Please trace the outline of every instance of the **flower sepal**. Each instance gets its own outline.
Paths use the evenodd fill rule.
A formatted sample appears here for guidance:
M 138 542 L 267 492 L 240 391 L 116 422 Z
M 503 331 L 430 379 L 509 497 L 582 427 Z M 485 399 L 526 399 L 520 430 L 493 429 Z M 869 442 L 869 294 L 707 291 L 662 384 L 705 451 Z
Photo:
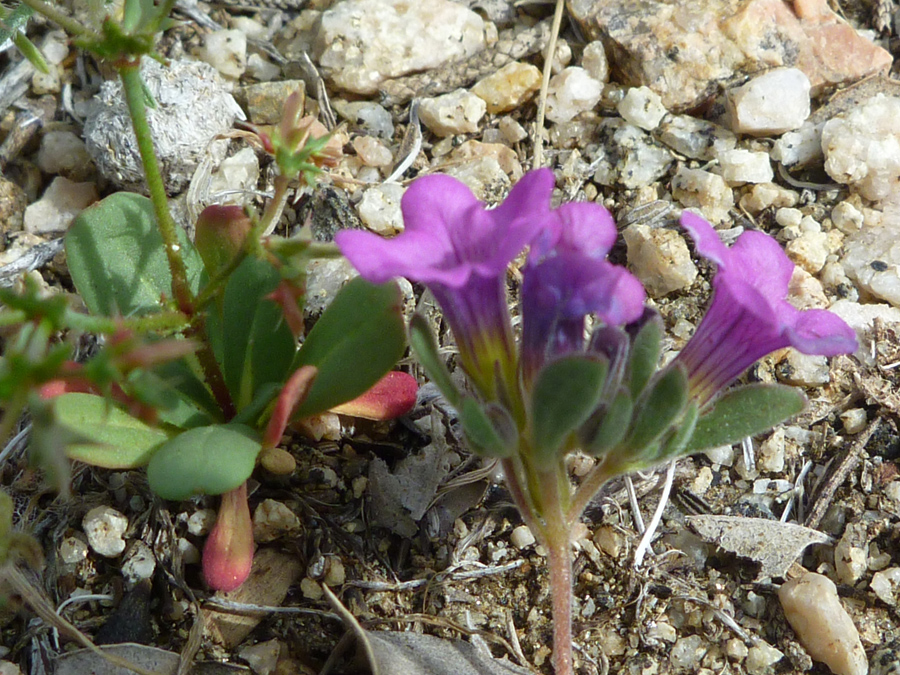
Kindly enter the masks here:
M 421 314 L 414 314 L 410 321 L 408 332 L 408 338 L 410 346 L 431 382 L 433 382 L 444 396 L 454 407 L 459 408 L 463 395 L 454 383 L 445 362 L 440 356 L 437 341 L 426 320 Z
M 538 464 L 547 467 L 555 464 L 575 446 L 576 432 L 594 413 L 601 401 L 609 368 L 609 361 L 603 356 L 582 353 L 570 354 L 548 362 L 538 373 L 534 383 L 531 399 L 530 422 L 532 433 L 532 451 Z
M 629 356 L 627 377 L 632 398 L 637 399 L 645 389 L 653 376 L 657 372 L 662 346 L 663 327 L 661 318 L 655 310 L 647 309 L 640 320 L 626 328 L 632 336 Z
M 622 445 L 622 451 L 628 454 L 642 454 L 644 450 L 663 438 L 683 416 L 690 401 L 688 390 L 688 381 L 686 370 L 679 364 L 673 364 L 652 378 L 644 393 L 635 406 L 630 429 Z
M 515 423 L 507 410 L 501 405 L 494 403 L 481 404 L 472 397 L 465 397 L 460 400 L 458 410 L 459 420 L 468 441 L 474 451 L 483 456 L 494 458 L 504 458 L 513 455 L 519 446 L 519 435 Z
M 699 418 L 692 437 L 684 449 L 683 454 L 688 454 L 723 445 L 735 443 L 746 437 L 761 433 L 799 413 L 806 407 L 805 395 L 795 387 L 773 384 L 752 384 L 733 389 L 721 396 L 708 411 Z
M 634 410 L 632 398 L 625 387 L 620 387 L 618 391 L 607 403 L 596 410 L 577 432 L 581 448 L 586 453 L 595 457 L 601 457 L 616 448 L 625 437 L 630 425 Z

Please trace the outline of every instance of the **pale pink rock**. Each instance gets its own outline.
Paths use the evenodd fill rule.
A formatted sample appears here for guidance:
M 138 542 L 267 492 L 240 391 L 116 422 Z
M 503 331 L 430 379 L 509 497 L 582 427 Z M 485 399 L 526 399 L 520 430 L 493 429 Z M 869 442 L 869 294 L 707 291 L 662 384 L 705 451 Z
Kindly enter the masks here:
M 800 641 L 813 659 L 825 663 L 835 675 L 865 675 L 868 671 L 868 664 L 858 631 L 841 603 L 834 582 L 819 574 L 806 572 L 802 577 L 785 582 L 779 590 L 778 595 L 786 618 L 791 625 Z
M 854 81 L 889 68 L 893 58 L 888 52 L 865 39 L 827 7 L 827 0 L 797 0 L 793 4 L 780 0 L 647 0 L 639 3 L 632 0 L 568 0 L 568 9 L 588 39 L 604 39 L 614 75 L 628 86 L 648 86 L 659 94 L 665 107 L 676 112 L 694 108 L 717 93 L 720 83 L 776 67 L 794 67 L 804 72 L 811 84 L 811 95 L 816 96 L 827 86 Z

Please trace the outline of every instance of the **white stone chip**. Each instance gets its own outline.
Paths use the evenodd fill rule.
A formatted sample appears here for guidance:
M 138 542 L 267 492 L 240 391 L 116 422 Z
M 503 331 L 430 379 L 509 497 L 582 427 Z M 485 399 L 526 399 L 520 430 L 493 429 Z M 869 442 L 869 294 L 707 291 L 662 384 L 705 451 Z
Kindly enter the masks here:
M 233 80 L 238 80 L 247 68 L 247 35 L 241 31 L 224 29 L 207 34 L 199 58 L 214 67 L 223 77 Z
M 286 505 L 276 500 L 266 499 L 258 505 L 253 515 L 253 528 L 254 540 L 260 543 L 265 543 L 273 541 L 284 535 L 298 531 L 300 527 L 300 519 Z
M 42 172 L 49 174 L 64 174 L 71 178 L 73 173 L 78 174 L 84 174 L 86 169 L 89 169 L 92 161 L 84 142 L 80 137 L 68 130 L 50 130 L 45 133 L 41 140 L 41 144 L 37 157 L 37 163 Z
M 852 408 L 840 414 L 840 418 L 845 432 L 851 435 L 859 433 L 865 429 L 867 422 L 867 414 L 865 408 Z
M 720 175 L 699 169 L 691 169 L 681 165 L 672 180 L 673 197 L 679 201 L 685 208 L 694 208 L 700 211 L 706 219 L 715 224 L 724 222 L 728 217 L 730 209 L 734 206 L 734 198 L 732 190 Z
M 893 607 L 900 605 L 900 567 L 891 567 L 875 573 L 870 584 L 870 588 L 876 596 L 886 604 Z
M 364 225 L 371 230 L 383 235 L 395 234 L 403 230 L 403 220 L 400 205 L 402 196 L 405 190 L 401 185 L 386 183 L 365 190 L 358 207 L 359 216 Z
M 683 289 L 691 285 L 697 276 L 697 269 L 691 260 L 691 256 L 685 240 L 678 231 L 660 228 L 655 229 L 644 225 L 632 224 L 622 233 L 626 243 L 629 265 L 644 285 L 649 295 L 654 298 L 661 297 L 674 291 Z
M 95 183 L 89 182 L 75 183 L 62 176 L 56 176 L 40 199 L 26 207 L 24 215 L 24 230 L 29 233 L 36 234 L 65 231 L 80 212 L 99 198 Z
M 868 665 L 858 632 L 846 610 L 842 606 L 834 583 L 825 576 L 814 573 L 807 573 L 800 577 L 788 581 L 779 588 L 778 595 L 786 617 L 801 643 L 813 659 L 824 663 L 837 675 L 867 675 Z
M 485 101 L 474 94 L 464 89 L 458 89 L 447 94 L 433 98 L 425 98 L 421 100 L 419 110 L 419 118 L 427 128 L 439 136 L 448 136 L 467 133 L 472 133 L 478 130 L 479 122 L 486 112 L 487 108 Z
M 600 99 L 603 91 L 603 84 L 589 75 L 585 69 L 578 67 L 568 67 L 552 78 L 549 85 L 546 110 L 547 119 L 557 124 L 569 121 L 580 113 L 593 109 Z
M 801 127 L 810 114 L 810 81 L 802 71 L 796 68 L 776 68 L 750 80 L 745 84 L 728 92 L 727 101 L 732 124 L 731 128 L 736 133 L 760 136 L 777 135 Z
M 124 551 L 126 545 L 123 536 L 128 526 L 128 518 L 118 511 L 107 506 L 98 506 L 88 511 L 83 518 L 82 527 L 92 550 L 105 557 L 116 557 Z
M 143 541 L 137 540 L 133 542 L 126 554 L 121 567 L 122 574 L 128 584 L 133 585 L 142 580 L 152 578 L 156 565 L 156 559 L 151 549 Z
M 322 14 L 316 33 L 314 49 L 317 62 L 338 87 L 360 94 L 374 94 L 383 80 L 414 72 L 430 70 L 448 62 L 462 59 L 481 51 L 485 46 L 485 23 L 477 13 L 451 0 L 347 0 L 335 4 Z
M 705 160 L 711 160 L 715 158 L 717 153 L 735 148 L 737 140 L 736 136 L 729 130 L 716 124 L 687 115 L 672 116 L 662 123 L 654 133 L 658 139 L 676 152 L 689 158 Z
M 878 94 L 861 105 L 853 108 L 843 116 L 834 118 L 826 122 L 822 130 L 822 148 L 825 155 L 825 171 L 836 181 L 849 186 L 864 197 L 873 201 L 883 200 L 895 190 L 900 173 L 900 98 Z
M 527 525 L 520 525 L 513 530 L 510 535 L 510 541 L 517 549 L 521 550 L 534 544 L 536 540 L 533 534 Z
M 389 167 L 393 162 L 393 155 L 388 147 L 381 141 L 373 136 L 358 136 L 352 140 L 353 147 L 359 157 L 365 165 L 376 167 Z
M 772 158 L 788 167 L 796 165 L 802 167 L 817 161 L 821 161 L 824 156 L 822 150 L 821 138 L 823 122 L 817 124 L 807 121 L 799 129 L 785 133 L 776 141 L 771 152 Z
M 667 111 L 658 95 L 647 86 L 630 88 L 617 106 L 617 111 L 629 123 L 649 131 L 657 128 Z
M 201 509 L 191 514 L 187 521 L 188 532 L 194 536 L 205 536 L 212 528 L 216 520 L 217 514 L 215 510 L 211 509 Z
M 771 182 L 774 176 L 770 161 L 769 154 L 765 152 L 755 152 L 743 149 L 734 149 L 720 152 L 717 157 L 719 161 L 718 171 L 728 183 L 736 184 L 747 183 L 762 183 Z
M 591 77 L 600 82 L 605 83 L 609 81 L 609 65 L 604 46 L 602 40 L 596 40 L 587 44 L 584 48 L 582 54 L 582 65 Z
M 768 675 L 774 672 L 773 666 L 781 660 L 784 656 L 783 652 L 763 641 L 760 641 L 749 649 L 744 665 L 749 675 Z
M 89 552 L 87 544 L 80 538 L 76 536 L 68 536 L 60 543 L 59 550 L 60 559 L 65 564 L 76 564 L 81 562 L 86 559 Z

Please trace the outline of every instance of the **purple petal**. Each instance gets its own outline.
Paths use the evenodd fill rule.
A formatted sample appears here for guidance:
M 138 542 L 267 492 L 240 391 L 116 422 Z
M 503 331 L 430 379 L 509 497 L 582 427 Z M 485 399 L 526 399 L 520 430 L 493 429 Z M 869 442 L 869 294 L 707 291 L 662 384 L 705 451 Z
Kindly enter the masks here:
M 753 231 L 744 232 L 730 250 L 724 246 L 713 228 L 700 217 L 685 211 L 681 223 L 690 232 L 699 253 L 717 263 L 718 269 L 713 284 L 715 289 L 710 306 L 695 334 L 677 358 L 687 367 L 692 395 L 705 405 L 759 358 L 780 348 L 792 346 L 805 353 L 829 356 L 856 351 L 856 335 L 842 319 L 824 310 L 799 311 L 786 301 L 789 283 L 794 267 L 778 243 L 769 235 Z
M 694 242 L 696 250 L 706 258 L 715 263 L 721 268 L 727 267 L 730 259 L 729 250 L 721 241 L 714 228 L 700 216 L 690 211 L 685 210 L 682 214 L 680 221 L 681 226 L 688 231 Z
M 858 347 L 857 339 L 855 331 L 834 313 L 824 310 L 811 309 L 804 311 L 799 311 L 795 322 L 786 331 L 792 345 L 803 353 L 830 356 L 855 352 Z

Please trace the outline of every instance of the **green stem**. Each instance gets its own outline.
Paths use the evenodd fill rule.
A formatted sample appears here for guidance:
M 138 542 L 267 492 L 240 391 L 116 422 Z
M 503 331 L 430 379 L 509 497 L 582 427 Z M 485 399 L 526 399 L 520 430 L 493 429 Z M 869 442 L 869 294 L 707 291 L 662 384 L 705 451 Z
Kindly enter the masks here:
M 111 334 L 123 329 L 139 333 L 178 331 L 183 330 L 190 324 L 191 318 L 182 312 L 174 311 L 160 312 L 143 317 L 111 318 L 82 314 L 71 310 L 66 313 L 65 323 L 68 327 L 82 332 Z
M 17 421 L 24 410 L 27 397 L 27 390 L 21 389 L 15 393 L 10 401 L 5 405 L 3 414 L 0 420 L 0 443 L 5 444 L 7 440 L 10 436 Z
M 38 13 L 60 26 L 67 33 L 72 36 L 81 36 L 90 33 L 90 30 L 79 22 L 61 12 L 51 4 L 42 0 L 21 0 L 22 4 L 32 8 Z
M 0 327 L 15 326 L 24 323 L 28 318 L 27 313 L 21 310 L 8 310 L 0 312 Z
M 604 484 L 617 473 L 607 462 L 602 461 L 591 470 L 578 486 L 566 511 L 566 521 L 570 527 L 577 523 L 590 502 Z
M 218 271 L 200 292 L 195 301 L 195 306 L 197 310 L 201 310 L 218 295 L 232 274 L 243 261 L 246 257 L 246 251 L 241 250 L 225 267 Z
M 187 281 L 187 273 L 177 234 L 177 227 L 169 210 L 168 200 L 152 140 L 152 134 L 147 120 L 145 98 L 140 73 L 140 59 L 116 64 L 121 79 L 145 174 L 148 188 L 171 272 L 173 296 L 179 308 L 188 315 L 193 315 L 193 297 Z

